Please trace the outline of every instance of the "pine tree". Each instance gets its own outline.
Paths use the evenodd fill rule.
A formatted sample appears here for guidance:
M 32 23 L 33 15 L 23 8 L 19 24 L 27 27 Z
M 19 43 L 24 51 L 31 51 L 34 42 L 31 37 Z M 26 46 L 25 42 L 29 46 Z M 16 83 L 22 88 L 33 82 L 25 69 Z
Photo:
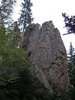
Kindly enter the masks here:
M 13 7 L 15 3 L 15 0 L 1 0 L 0 5 L 0 49 L 1 51 L 1 47 L 4 48 L 1 46 L 6 45 L 10 44 L 9 43 L 9 37 L 8 39 L 9 35 L 8 33 L 10 33 L 11 34 L 8 29 L 10 26 L 9 24 L 13 23 L 11 22 L 12 20 L 11 15 L 13 12 Z
M 21 34 L 17 21 L 16 21 L 12 24 L 10 32 L 10 42 L 12 46 L 20 47 L 21 38 Z
M 70 79 L 72 78 L 72 74 L 73 66 L 73 62 L 74 50 L 72 43 L 71 41 L 70 44 L 70 45 L 68 57 L 68 71 Z
M 13 12 L 13 5 L 15 4 L 16 0 L 1 0 L 0 7 L 0 26 L 3 25 L 4 22 L 4 25 L 7 25 L 11 23 L 11 15 Z
M 20 17 L 18 21 L 19 21 L 19 25 L 21 26 L 22 32 L 24 32 L 26 27 L 26 26 L 31 24 L 33 20 L 31 10 L 32 5 L 31 0 L 23 0 L 23 4 L 22 2 L 21 7 L 22 7 Z
M 69 54 L 70 55 L 69 60 L 69 62 L 72 62 L 72 58 L 74 54 L 74 49 L 71 41 L 70 43 Z

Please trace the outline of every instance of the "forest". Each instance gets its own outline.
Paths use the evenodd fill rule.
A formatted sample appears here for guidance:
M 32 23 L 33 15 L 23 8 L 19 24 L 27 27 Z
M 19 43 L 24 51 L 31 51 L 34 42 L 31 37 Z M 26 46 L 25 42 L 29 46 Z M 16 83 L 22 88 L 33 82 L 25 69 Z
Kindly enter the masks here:
M 58 97 L 56 93 L 55 93 L 52 95 L 49 94 L 47 90 L 43 85 L 44 84 L 40 83 L 38 79 L 32 75 L 30 71 L 31 63 L 28 55 L 26 50 L 23 49 L 21 44 L 22 42 L 22 37 L 24 33 L 27 26 L 31 25 L 34 19 L 32 16 L 32 12 L 31 8 L 33 5 L 31 2 L 31 0 L 23 0 L 22 4 L 21 2 L 21 7 L 20 16 L 17 21 L 14 22 L 14 21 L 11 16 L 12 16 L 14 7 L 16 3 L 16 0 L 1 0 L 0 7 L 0 100 L 75 100 L 75 50 L 72 45 L 72 43 L 70 43 L 69 54 L 68 53 L 67 58 L 68 66 L 67 64 L 68 69 L 68 73 L 71 85 L 71 87 L 68 92 L 63 96 Z M 70 16 L 72 17 L 67 16 L 64 12 L 61 16 L 63 16 L 64 20 L 64 23 L 67 30 L 67 34 L 66 35 L 73 33 L 75 33 L 75 16 Z

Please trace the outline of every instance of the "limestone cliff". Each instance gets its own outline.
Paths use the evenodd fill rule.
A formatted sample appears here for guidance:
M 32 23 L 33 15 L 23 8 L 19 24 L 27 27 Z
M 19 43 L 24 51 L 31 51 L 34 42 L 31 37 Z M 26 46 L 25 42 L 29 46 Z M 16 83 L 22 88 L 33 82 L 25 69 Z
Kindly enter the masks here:
M 31 69 L 34 74 L 44 85 L 49 91 L 50 93 L 54 93 L 52 92 L 55 91 L 59 93 L 57 94 L 61 94 L 65 92 L 66 91 L 67 91 L 69 84 L 69 82 L 67 70 L 67 57 L 65 48 L 63 42 L 61 38 L 60 33 L 57 28 L 56 29 L 52 23 L 52 21 L 48 21 L 50 22 L 46 22 L 42 24 L 42 26 L 38 25 L 40 24 L 35 24 L 31 25 L 26 28 L 26 32 L 24 33 L 22 47 L 28 51 L 28 55 L 30 56 L 30 59 L 32 63 L 32 65 Z

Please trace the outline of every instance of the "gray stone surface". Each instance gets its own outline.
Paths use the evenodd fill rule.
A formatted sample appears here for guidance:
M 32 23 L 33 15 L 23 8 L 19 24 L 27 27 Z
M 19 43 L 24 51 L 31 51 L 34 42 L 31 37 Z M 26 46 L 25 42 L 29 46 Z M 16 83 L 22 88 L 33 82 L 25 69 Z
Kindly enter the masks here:
M 57 93 L 60 94 L 64 93 L 67 89 L 68 91 L 69 81 L 67 70 L 67 57 L 65 48 L 63 42 L 61 38 L 60 33 L 57 28 L 55 28 L 52 22 L 53 21 L 50 21 L 43 23 L 41 27 L 39 24 L 35 24 L 28 26 L 25 33 L 24 32 L 23 41 L 23 45 L 22 43 L 23 48 L 27 50 L 30 57 L 31 63 L 32 61 L 32 65 L 31 69 L 35 76 L 36 75 L 40 81 L 41 82 L 43 83 L 45 87 L 49 90 L 50 93 L 53 93 L 53 91 L 59 92 Z

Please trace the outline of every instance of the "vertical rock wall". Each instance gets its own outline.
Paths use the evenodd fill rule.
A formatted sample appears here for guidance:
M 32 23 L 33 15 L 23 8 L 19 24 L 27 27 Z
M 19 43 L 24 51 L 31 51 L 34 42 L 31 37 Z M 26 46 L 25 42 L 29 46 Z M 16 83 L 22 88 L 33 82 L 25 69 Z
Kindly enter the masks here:
M 64 93 L 68 88 L 69 84 L 69 82 L 67 70 L 67 57 L 65 48 L 59 32 L 57 28 L 56 29 L 52 23 L 52 21 L 48 21 L 50 22 L 46 22 L 42 24 L 42 28 L 39 24 L 34 24 L 27 27 L 26 32 L 24 34 L 23 41 L 23 45 L 22 43 L 23 48 L 27 49 L 28 53 L 28 54 L 30 57 L 32 64 L 32 71 L 37 78 L 38 76 L 38 78 L 44 85 L 49 91 L 51 93 L 53 93 L 53 91 L 59 92 L 57 93 L 60 94 Z

